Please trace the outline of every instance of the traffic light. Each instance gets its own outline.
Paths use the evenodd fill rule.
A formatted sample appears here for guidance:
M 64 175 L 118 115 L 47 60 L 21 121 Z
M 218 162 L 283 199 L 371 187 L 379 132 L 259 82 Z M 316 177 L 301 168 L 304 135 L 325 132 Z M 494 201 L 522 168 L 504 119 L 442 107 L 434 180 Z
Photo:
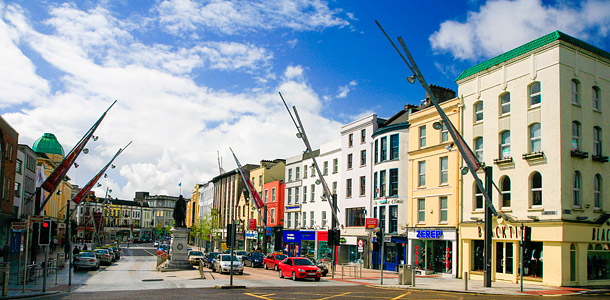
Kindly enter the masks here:
M 336 239 L 335 238 L 335 230 L 333 229 L 329 229 L 328 232 L 328 246 L 332 248 L 335 244 Z
M 524 229 L 524 243 L 523 247 L 528 249 L 531 243 L 531 227 L 527 226 L 525 226 Z
M 383 239 L 383 234 L 382 229 L 380 229 L 375 232 L 376 236 L 376 242 L 380 244 Z
M 335 246 L 339 246 L 340 244 L 340 231 L 339 229 L 335 229 L 334 236 L 334 244 Z
M 42 221 L 44 222 L 39 223 L 39 227 L 38 244 L 47 246 L 50 244 L 51 236 L 51 222 L 48 220 Z
M 230 247 L 232 243 L 234 234 L 235 232 L 235 228 L 234 224 L 230 223 L 232 224 L 227 224 L 226 230 L 227 232 L 226 237 L 226 241 L 227 247 Z

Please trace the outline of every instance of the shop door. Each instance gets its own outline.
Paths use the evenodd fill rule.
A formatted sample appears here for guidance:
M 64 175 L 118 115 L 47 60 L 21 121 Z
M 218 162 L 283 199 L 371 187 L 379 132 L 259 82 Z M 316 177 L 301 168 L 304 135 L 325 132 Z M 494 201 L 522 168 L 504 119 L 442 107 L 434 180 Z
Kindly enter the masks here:
M 393 271 L 397 271 L 398 269 L 398 265 L 399 261 L 398 252 L 399 244 L 393 243 L 386 243 L 385 252 L 384 257 L 385 255 L 385 270 Z
M 510 242 L 496 242 L 496 255 L 495 264 L 496 278 L 503 280 L 511 280 L 515 277 L 512 275 L 514 272 L 514 243 Z

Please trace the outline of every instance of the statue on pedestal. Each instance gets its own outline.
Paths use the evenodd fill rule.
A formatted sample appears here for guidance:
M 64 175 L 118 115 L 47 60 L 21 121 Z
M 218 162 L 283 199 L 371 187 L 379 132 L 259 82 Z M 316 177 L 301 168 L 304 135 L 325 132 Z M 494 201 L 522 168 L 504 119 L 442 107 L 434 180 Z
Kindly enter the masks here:
M 186 227 L 185 221 L 186 219 L 186 202 L 183 197 L 184 196 L 180 195 L 178 200 L 176 201 L 173 213 L 173 217 L 175 221 L 175 223 L 174 227 L 179 228 L 177 227 L 182 227 L 182 228 Z

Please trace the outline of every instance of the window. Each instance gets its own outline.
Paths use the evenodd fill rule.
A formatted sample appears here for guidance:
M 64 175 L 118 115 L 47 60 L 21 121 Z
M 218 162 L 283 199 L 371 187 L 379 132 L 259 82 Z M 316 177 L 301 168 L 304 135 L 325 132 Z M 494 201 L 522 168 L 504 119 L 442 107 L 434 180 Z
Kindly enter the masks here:
M 475 154 L 477 159 L 481 162 L 483 161 L 483 137 L 479 137 L 474 140 L 475 150 Z
M 20 198 L 21 196 L 21 184 L 19 182 L 15 182 L 14 196 Z
M 602 209 L 602 189 L 602 178 L 600 174 L 596 174 L 594 178 L 594 208 L 599 210 Z
M 16 161 L 16 172 L 20 174 L 22 173 L 22 161 L 18 159 Z
M 315 200 L 315 184 L 311 184 L 311 191 L 310 202 L 314 202 Z
M 601 111 L 601 91 L 599 87 L 595 86 L 593 86 L 592 89 L 592 106 L 594 110 Z
M 366 164 L 366 150 L 361 150 L 360 157 L 360 166 L 365 166 Z
M 506 207 L 510 207 L 511 205 L 511 182 L 509 177 L 508 176 L 504 176 L 500 181 L 501 195 L 501 203 L 503 208 Z
M 295 174 L 296 180 L 299 180 L 300 178 L 300 167 L 296 167 L 295 170 Z
M 262 175 L 259 175 L 259 186 L 263 187 L 261 186 L 263 186 L 263 182 Z
M 373 175 L 374 187 L 373 185 L 374 191 L 374 198 L 378 198 L 378 180 L 377 173 L 376 171 Z
M 286 217 L 287 221 L 287 228 L 291 228 L 292 226 L 291 227 L 292 223 L 291 225 L 292 214 L 290 213 L 286 213 L 287 219 Z
M 287 198 L 288 204 L 291 204 L 292 202 L 292 190 L 291 188 L 287 188 Z
M 374 162 L 377 163 L 378 161 L 378 140 L 375 140 L 374 145 Z
M 302 224 L 303 228 L 307 228 L 307 212 L 303 212 L 302 217 Z
M 389 207 L 389 233 L 397 233 L 398 225 L 398 206 L 396 205 L 392 205 L 390 206 Z
M 380 158 L 380 162 L 382 162 L 386 160 L 387 158 L 387 139 L 386 137 L 382 137 L 381 139 L 380 152 L 381 157 Z
M 426 125 L 419 127 L 419 147 L 421 148 L 426 146 Z
M 581 149 L 580 146 L 581 126 L 579 122 L 573 120 L 572 125 L 572 139 L 571 150 L 574 151 L 578 151 Z
M 399 158 L 399 135 L 397 134 L 395 134 L 390 136 L 390 160 L 394 160 Z
M 508 130 L 504 131 L 500 134 L 500 144 L 499 148 L 500 152 L 499 155 L 500 159 L 504 159 L 509 158 L 511 157 L 510 136 L 510 132 L 511 131 Z
M 386 223 L 386 216 L 385 211 L 386 213 L 386 207 L 384 206 L 380 206 L 379 209 L 379 226 L 385 233 Z
M 374 207 L 373 219 L 374 218 L 378 219 L 377 218 L 377 207 Z
M 445 196 L 439 198 L 439 205 L 440 217 L 439 222 L 442 223 L 446 223 L 448 220 L 448 198 Z
M 337 181 L 333 181 L 335 182 L 332 182 L 332 194 L 335 195 L 337 194 Z
M 352 147 L 353 145 L 353 133 L 350 133 L 348 136 L 348 147 Z
M 530 124 L 529 131 L 530 149 L 530 153 L 539 152 L 541 151 L 541 127 L 540 123 L 535 123 L 531 125 Z
M 579 105 L 580 105 L 579 92 L 580 84 L 577 80 L 573 79 L 571 81 L 571 100 L 572 104 Z
M 366 178 L 365 176 L 361 176 L 360 179 L 360 191 L 359 195 L 361 196 L 365 196 L 366 192 Z
M 306 203 L 307 201 L 307 194 L 308 196 L 307 190 L 307 186 L 303 186 L 303 203 Z
M 329 166 L 328 161 L 324 161 L 323 168 L 323 174 L 324 176 L 328 175 L 328 170 Z
M 338 171 L 338 158 L 334 158 L 336 159 L 333 159 L 333 174 L 337 173 Z
M 418 162 L 418 186 L 421 187 L 425 186 L 425 175 L 426 163 L 425 161 L 422 161 Z
M 295 223 L 294 221 L 295 225 L 295 228 L 298 228 L 299 226 L 300 213 L 299 212 L 295 212 L 294 215 Z
M 543 202 L 542 201 L 542 178 L 540 173 L 538 172 L 534 172 L 530 177 L 530 202 L 532 206 L 541 206 Z
M 398 169 L 394 168 L 389 170 L 389 196 L 392 197 L 397 197 L 398 195 Z
M 424 223 L 425 221 L 425 199 L 418 199 L 417 204 L 418 202 L 418 223 Z
M 327 221 L 326 211 L 322 211 L 322 225 L 321 225 L 323 228 L 326 227 Z
M 362 129 L 361 132 L 361 143 L 365 143 L 366 141 L 366 129 Z
M 348 198 L 352 197 L 352 180 L 351 178 L 346 180 L 346 197 Z
M 264 197 L 265 203 L 266 203 L 270 202 L 268 201 L 269 199 L 269 192 L 268 194 L 269 190 L 267 188 L 264 192 Z
M 510 92 L 509 94 L 508 92 L 501 95 L 500 96 L 500 115 L 506 115 L 510 113 Z
M 288 181 L 292 181 L 292 169 L 288 169 Z
M 581 187 L 582 181 L 581 174 L 579 171 L 575 171 L 573 175 L 573 206 L 577 208 L 581 208 Z
M 383 170 L 379 172 L 380 174 L 380 179 L 379 177 L 380 183 L 380 197 L 385 197 L 386 195 L 386 172 L 387 171 Z
M 442 126 L 441 131 L 441 142 L 447 142 L 449 139 L 449 133 L 448 128 L 444 122 L 441 122 Z
M 352 169 L 352 164 L 353 156 L 352 154 L 348 154 L 347 157 L 347 170 Z
M 448 157 L 441 157 L 440 160 L 439 165 L 440 163 L 440 184 L 448 184 Z
M 365 216 L 364 212 L 365 208 L 363 207 L 359 207 L 357 208 L 347 208 L 346 211 L 346 226 L 349 227 L 363 227 L 365 222 Z
M 474 121 L 475 123 L 479 122 L 483 120 L 483 102 L 481 101 L 474 103 Z
M 475 189 L 474 198 L 474 209 L 477 210 L 482 210 L 484 207 L 484 197 L 483 193 L 476 183 L 475 181 L 474 186 L 474 191 Z
M 300 203 L 299 202 L 299 187 L 295 187 L 294 190 L 295 205 L 296 204 Z
M 597 126 L 593 128 L 593 156 L 602 156 L 602 135 L 601 128 Z
M 314 217 L 314 211 L 311 211 L 310 214 L 310 226 L 313 228 L 315 224 Z
M 532 107 L 539 105 L 540 105 L 541 101 L 541 87 L 539 82 L 535 82 L 530 85 L 528 89 L 529 95 L 529 106 Z
M 275 208 L 271 208 L 270 213 L 270 223 L 275 223 Z
M 273 203 L 274 202 L 276 201 L 276 189 L 274 188 L 272 188 L 272 195 L 271 199 Z

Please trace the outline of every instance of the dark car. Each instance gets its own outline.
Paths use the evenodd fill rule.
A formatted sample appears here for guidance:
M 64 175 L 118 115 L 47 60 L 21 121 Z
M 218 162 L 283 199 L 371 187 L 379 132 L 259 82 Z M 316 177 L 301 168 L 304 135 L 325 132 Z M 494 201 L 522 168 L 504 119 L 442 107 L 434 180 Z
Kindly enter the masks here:
M 329 271 L 328 266 L 328 264 L 319 260 L 314 260 L 316 259 L 309 257 L 305 257 L 307 258 L 313 262 L 317 267 L 321 269 L 321 274 L 323 277 L 327 275 Z
M 244 266 L 257 267 L 262 267 L 265 256 L 262 252 L 249 252 L 248 254 L 243 256 L 242 258 L 243 260 Z
M 265 257 L 263 261 L 263 265 L 265 269 L 270 269 L 279 270 L 278 265 L 280 262 L 287 258 L 287 255 L 286 255 L 279 253 L 273 253 L 275 254 L 270 254 Z
M 204 256 L 203 261 L 205 266 L 209 268 L 212 268 L 212 262 L 215 257 L 221 253 L 217 252 L 207 252 L 209 253 L 205 253 Z

